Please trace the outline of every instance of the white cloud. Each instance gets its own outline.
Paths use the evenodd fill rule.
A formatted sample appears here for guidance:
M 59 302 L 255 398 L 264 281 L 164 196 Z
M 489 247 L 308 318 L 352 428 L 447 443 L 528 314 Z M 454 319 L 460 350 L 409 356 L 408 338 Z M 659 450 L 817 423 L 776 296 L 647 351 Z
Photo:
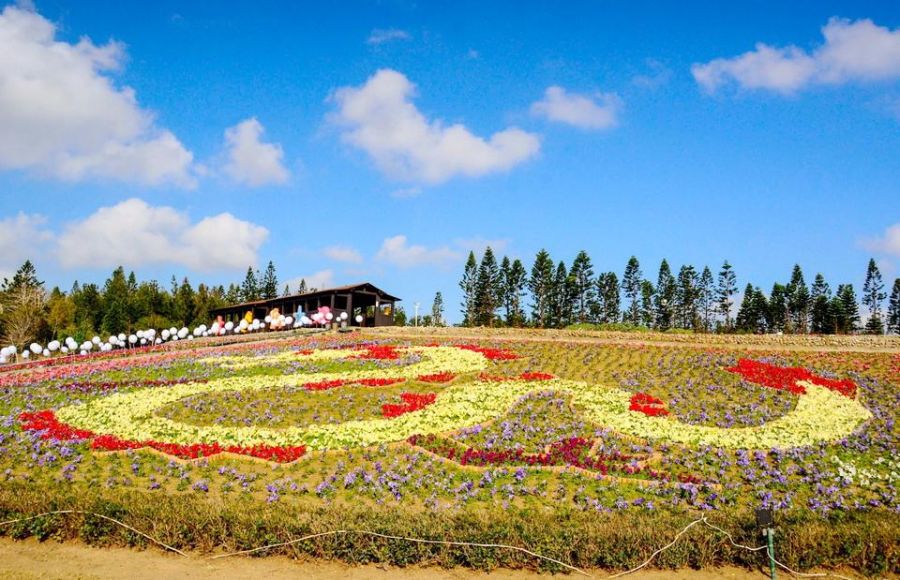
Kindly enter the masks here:
M 53 238 L 53 234 L 46 227 L 46 220 L 44 216 L 20 212 L 14 216 L 0 219 L 0 280 L 9 275 L 26 260 L 36 261 L 43 254 L 45 245 Z
M 810 53 L 793 45 L 779 49 L 759 42 L 754 50 L 732 58 L 719 58 L 704 64 L 699 63 L 692 65 L 692 73 L 696 81 L 709 92 L 714 92 L 721 86 L 733 81 L 743 88 L 769 90 L 789 94 L 812 84 L 842 84 L 854 81 L 879 81 L 900 78 L 900 28 L 892 30 L 877 25 L 868 19 L 854 21 L 832 18 L 821 30 L 826 42 Z
M 389 29 L 373 29 L 368 38 L 367 39 L 367 43 L 371 45 L 377 45 L 388 42 L 398 40 L 408 40 L 412 37 L 408 32 L 400 29 L 391 28 Z
M 473 177 L 508 170 L 534 156 L 541 146 L 537 136 L 514 127 L 495 133 L 487 140 L 473 134 L 462 124 L 446 126 L 439 120 L 429 121 L 416 107 L 411 100 L 415 93 L 415 86 L 400 72 L 382 68 L 359 87 L 344 87 L 337 90 L 332 97 L 339 109 L 332 117 L 334 122 L 344 127 L 343 141 L 364 150 L 382 171 L 392 178 L 430 184 L 442 183 L 458 175 Z
M 334 287 L 334 272 L 328 268 L 311 274 L 290 279 L 286 283 L 289 287 L 292 293 L 296 293 L 299 287 L 301 280 L 305 280 L 307 289 L 325 289 Z
M 0 14 L 0 128 L 0 170 L 26 170 L 68 181 L 98 178 L 148 185 L 172 184 L 188 188 L 195 185 L 193 156 L 172 133 L 155 125 L 153 115 L 138 105 L 133 88 L 117 86 L 109 74 L 120 69 L 125 59 L 125 47 L 115 40 L 98 46 L 85 36 L 74 44 L 56 40 L 56 26 L 33 11 L 7 6 Z
M 363 263 L 363 258 L 359 251 L 349 246 L 331 246 L 323 249 L 323 254 L 330 259 L 335 261 L 351 263 Z
M 110 207 L 102 207 L 86 219 L 68 225 L 58 239 L 57 253 L 60 263 L 65 267 L 109 267 L 119 265 L 136 267 L 147 264 L 179 264 L 198 271 L 209 271 L 223 269 L 240 269 L 256 263 L 258 250 L 269 234 L 266 228 L 238 219 L 227 212 L 209 217 L 192 224 L 186 214 L 165 206 L 154 207 L 139 199 L 133 198 Z
M 865 240 L 862 245 L 868 250 L 900 257 L 900 223 L 896 223 L 888 227 L 880 238 Z
M 543 117 L 552 121 L 560 122 L 584 129 L 607 129 L 613 127 L 617 124 L 617 116 L 622 106 L 622 100 L 614 93 L 599 93 L 592 95 L 585 95 L 574 93 L 569 93 L 561 86 L 551 86 L 546 89 L 543 99 L 532 104 L 530 112 L 534 115 Z
M 284 154 L 280 144 L 265 143 L 260 140 L 265 127 L 255 118 L 251 118 L 225 130 L 227 161 L 224 168 L 225 173 L 238 183 L 252 187 L 257 187 L 265 185 L 286 183 L 290 175 L 282 162 Z
M 422 245 L 408 245 L 406 236 L 398 235 L 393 237 L 385 239 L 376 256 L 376 260 L 382 261 L 404 269 L 420 266 L 435 266 L 444 267 L 451 263 L 459 261 L 461 257 L 460 253 L 445 246 L 434 248 L 428 248 Z

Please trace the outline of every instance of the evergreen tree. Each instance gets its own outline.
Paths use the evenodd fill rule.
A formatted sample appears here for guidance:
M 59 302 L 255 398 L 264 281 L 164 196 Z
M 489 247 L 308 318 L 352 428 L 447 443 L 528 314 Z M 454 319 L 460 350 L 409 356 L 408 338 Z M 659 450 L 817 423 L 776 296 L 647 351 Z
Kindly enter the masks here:
M 852 284 L 843 284 L 838 287 L 836 298 L 840 301 L 839 316 L 839 324 L 836 325 L 838 331 L 844 333 L 853 333 L 857 331 L 860 319 L 858 301 Z
M 834 325 L 831 316 L 831 292 L 829 286 L 820 272 L 815 277 L 810 293 L 811 313 L 810 317 L 811 323 L 811 332 L 818 334 L 826 334 L 834 332 Z
M 715 308 L 715 293 L 713 276 L 708 266 L 705 266 L 699 280 L 697 288 L 698 292 L 698 304 L 702 327 L 703 332 L 708 332 L 712 330 L 712 326 Z
M 572 319 L 572 309 L 574 298 L 575 287 L 574 280 L 569 274 L 565 264 L 562 260 L 558 263 L 553 280 L 550 295 L 550 327 L 559 328 L 563 328 L 570 324 Z
M 683 265 L 679 271 L 676 288 L 675 299 L 676 324 L 679 328 L 686 329 L 690 329 L 694 328 L 698 317 L 698 309 L 697 304 L 699 297 L 698 283 L 696 271 L 693 266 L 687 265 Z
M 173 301 L 173 318 L 178 326 L 190 326 L 195 317 L 195 311 L 196 307 L 195 298 L 195 292 L 186 276 L 182 281 Z
M 652 328 L 654 324 L 654 309 L 653 304 L 655 292 L 655 288 L 652 282 L 644 279 L 641 283 L 641 297 L 640 320 L 639 324 L 647 328 Z
M 614 272 L 601 273 L 597 280 L 599 314 L 598 318 L 599 322 L 607 324 L 615 323 L 619 322 L 620 314 L 620 305 L 621 301 L 620 296 L 618 279 Z
M 66 334 L 70 334 L 74 332 L 75 314 L 76 309 L 74 301 L 68 296 L 55 287 L 51 292 L 48 300 L 47 309 L 48 310 L 46 320 L 53 338 L 64 338 Z
M 504 311 L 503 320 L 508 324 L 511 314 L 511 304 L 512 298 L 509 292 L 508 280 L 510 276 L 511 267 L 511 262 L 507 256 L 503 256 L 500 267 L 499 302 Z
M 18 269 L 11 280 L 4 279 L 2 286 L 0 286 L 0 292 L 7 293 L 11 293 L 23 287 L 32 288 L 43 288 L 44 282 L 37 279 L 37 275 L 36 268 L 30 260 L 26 260 Z
M 261 281 L 259 291 L 262 299 L 272 299 L 278 297 L 278 282 L 275 267 L 272 261 L 270 260 Z
M 252 267 L 248 267 L 247 273 L 241 288 L 241 300 L 245 302 L 260 300 L 260 289 L 257 277 Z M 175 296 L 178 292 L 179 287 L 176 287 L 173 291 L 173 296 Z
M 203 324 L 209 325 L 211 323 L 209 311 L 213 307 L 212 298 L 210 294 L 209 289 L 204 283 L 199 283 L 194 299 L 193 315 L 190 326 L 193 328 Z
M 123 267 L 119 266 L 105 283 L 103 294 L 103 317 L 101 325 L 104 333 L 109 334 L 116 334 L 129 331 L 128 308 L 129 299 L 128 286 Z
M 475 286 L 475 324 L 482 326 L 493 326 L 497 310 L 500 304 L 501 273 L 494 254 L 491 248 L 487 247 L 482 257 Z
M 627 306 L 623 314 L 623 321 L 636 326 L 641 324 L 641 308 L 642 274 L 638 260 L 635 256 L 631 256 L 626 266 L 623 276 L 621 288 L 627 303 Z
M 736 320 L 736 325 L 738 329 L 745 332 L 760 333 L 765 331 L 766 325 L 766 319 L 767 303 L 764 293 L 758 288 L 754 288 L 749 282 L 745 289 L 741 305 L 738 312 Z
M 554 284 L 554 264 L 548 252 L 542 248 L 538 253 L 533 264 L 528 284 L 533 299 L 532 312 L 532 320 L 534 325 L 538 327 L 550 327 L 551 300 Z
M 884 334 L 884 324 L 881 313 L 882 303 L 887 297 L 884 289 L 883 279 L 874 259 L 870 259 L 863 288 L 862 302 L 868 313 L 868 317 L 865 328 L 867 334 Z
M 787 287 L 787 302 L 790 315 L 788 330 L 791 332 L 804 334 L 808 332 L 809 307 L 810 298 L 808 289 L 806 285 L 802 271 L 799 264 L 795 264 L 792 273 L 791 280 Z
M 572 306 L 573 319 L 577 322 L 583 323 L 589 320 L 597 298 L 597 293 L 595 288 L 594 273 L 591 261 L 586 251 L 582 250 L 576 256 L 569 274 L 572 278 L 574 300 Z
M 676 292 L 676 281 L 672 274 L 667 261 L 663 259 L 660 266 L 654 299 L 655 325 L 658 330 L 665 331 L 672 327 L 674 315 Z
M 302 278 L 298 286 L 297 293 L 300 294 L 305 294 L 309 292 L 305 279 L 306 278 Z
M 887 311 L 887 331 L 890 333 L 900 334 L 900 278 L 894 279 L 894 281 Z
M 290 289 L 289 284 L 286 284 L 283 291 L 282 296 L 290 296 Z
M 101 328 L 104 315 L 104 301 L 97 285 L 92 283 L 85 284 L 78 289 L 77 281 L 71 294 L 76 306 L 75 323 L 81 336 L 79 338 L 89 337 Z
M 431 322 L 435 326 L 444 326 L 443 315 L 443 300 L 441 292 L 439 290 L 435 295 L 432 306 Z
M 513 327 L 520 327 L 524 325 L 525 321 L 525 317 L 522 300 L 527 283 L 527 273 L 522 263 L 519 259 L 515 259 L 506 272 L 504 276 L 503 287 L 503 291 L 505 298 L 505 304 L 507 313 L 506 324 Z
M 731 310 L 733 303 L 733 297 L 737 291 L 737 283 L 736 276 L 730 263 L 726 259 L 718 275 L 718 277 L 716 293 L 718 312 L 722 317 L 723 327 L 726 332 L 730 331 L 732 327 Z
M 475 323 L 476 287 L 478 276 L 478 264 L 475 257 L 474 252 L 470 251 L 459 286 L 463 293 L 463 300 L 461 304 L 463 317 L 463 326 L 473 326 Z
M 789 315 L 787 299 L 787 288 L 782 284 L 775 282 L 770 295 L 767 313 L 767 324 L 770 331 L 775 332 L 784 332 Z
M 224 299 L 227 304 L 232 305 L 241 302 L 241 289 L 237 284 L 231 283 L 228 288 L 224 295 Z

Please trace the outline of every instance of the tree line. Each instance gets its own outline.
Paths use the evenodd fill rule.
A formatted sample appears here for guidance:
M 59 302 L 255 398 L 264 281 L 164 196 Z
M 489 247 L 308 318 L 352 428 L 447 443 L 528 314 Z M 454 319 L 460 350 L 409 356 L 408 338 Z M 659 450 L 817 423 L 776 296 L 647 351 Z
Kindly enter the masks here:
M 168 288 L 153 280 L 139 282 L 134 272 L 126 273 L 123 267 L 116 268 L 102 285 L 75 281 L 71 289 L 63 292 L 58 286 L 47 292 L 32 262 L 26 261 L 10 279 L 4 279 L 0 285 L 0 343 L 22 345 L 34 341 L 46 342 L 71 336 L 80 341 L 100 334 L 109 335 L 149 328 L 194 327 L 211 322 L 210 311 L 229 304 L 278 297 L 279 285 L 275 267 L 272 261 L 262 273 L 250 267 L 242 283 L 232 283 L 227 286 L 199 283 L 195 288 L 186 276 L 180 282 L 173 275 Z M 312 291 L 302 279 L 296 292 Z M 284 286 L 283 293 L 290 294 L 290 287 Z
M 706 265 L 700 272 L 693 265 L 682 265 L 676 274 L 664 258 L 660 264 L 655 282 L 645 277 L 638 259 L 632 255 L 620 276 L 614 271 L 596 273 L 588 253 L 580 250 L 568 268 L 563 260 L 555 263 L 546 249 L 539 250 L 529 270 L 519 259 L 502 258 L 499 262 L 489 246 L 478 261 L 473 251 L 469 253 L 459 285 L 463 296 L 461 307 L 464 326 L 495 326 L 561 328 L 576 324 L 602 325 L 614 328 L 679 329 L 700 332 L 787 333 L 844 334 L 862 332 L 873 334 L 900 333 L 900 278 L 894 280 L 886 311 L 884 307 L 887 296 L 883 279 L 874 259 L 870 259 L 860 300 L 851 283 L 838 284 L 834 292 L 821 273 L 816 274 L 811 286 L 806 283 L 801 267 L 795 264 L 788 283 L 776 282 L 768 294 L 748 282 L 738 305 L 734 304 L 739 288 L 733 266 L 726 260 L 716 274 Z M 860 313 L 861 304 L 868 316 L 863 325 Z

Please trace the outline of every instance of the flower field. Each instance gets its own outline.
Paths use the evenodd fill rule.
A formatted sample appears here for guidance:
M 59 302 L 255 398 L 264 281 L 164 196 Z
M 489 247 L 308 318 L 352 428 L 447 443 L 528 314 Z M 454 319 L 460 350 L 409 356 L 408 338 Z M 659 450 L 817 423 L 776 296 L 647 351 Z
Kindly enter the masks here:
M 0 517 L 6 519 L 65 508 L 103 513 L 160 536 L 171 545 L 204 550 L 247 548 L 331 529 L 357 527 L 389 534 L 522 545 L 578 566 L 622 568 L 636 564 L 702 514 L 746 544 L 760 544 L 752 510 L 763 506 L 776 511 L 779 560 L 795 567 L 850 566 L 869 574 L 898 571 L 900 455 L 897 420 L 900 409 L 900 355 L 889 352 L 742 349 L 740 345 L 543 342 L 526 339 L 489 343 L 422 336 L 412 341 L 362 334 L 324 334 L 213 345 L 204 341 L 143 354 L 113 353 L 50 364 L 53 359 L 0 372 Z M 402 564 L 421 562 L 475 566 L 548 566 L 514 553 L 330 537 L 294 544 L 287 553 Z M 94 543 L 143 544 L 143 539 L 86 516 L 75 521 L 43 516 L 2 530 L 16 537 L 78 537 Z M 655 566 L 760 565 L 759 555 L 734 549 L 720 536 L 692 529 L 683 545 L 661 555 Z

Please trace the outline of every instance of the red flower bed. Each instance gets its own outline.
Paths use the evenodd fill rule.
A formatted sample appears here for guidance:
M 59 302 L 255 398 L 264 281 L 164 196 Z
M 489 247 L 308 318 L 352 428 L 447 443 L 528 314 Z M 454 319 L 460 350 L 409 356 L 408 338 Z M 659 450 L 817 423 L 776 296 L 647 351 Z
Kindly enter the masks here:
M 735 366 L 725 369 L 730 372 L 741 375 L 744 379 L 755 384 L 781 390 L 787 390 L 795 394 L 805 394 L 806 390 L 803 386 L 797 384 L 798 381 L 806 381 L 835 391 L 847 397 L 855 397 L 857 385 L 849 379 L 831 379 L 819 376 L 806 369 L 799 367 L 782 367 L 758 361 L 741 358 Z
M 188 445 L 155 441 L 137 441 L 125 440 L 110 434 L 95 435 L 92 431 L 76 429 L 58 421 L 53 410 L 46 410 L 33 413 L 22 413 L 19 417 L 24 431 L 43 431 L 40 438 L 62 440 L 91 440 L 91 448 L 96 450 L 117 451 L 132 449 L 151 448 L 172 456 L 188 459 L 195 459 L 202 456 L 207 457 L 224 452 L 246 455 L 278 462 L 289 462 L 297 459 L 305 454 L 305 446 L 277 446 L 259 445 L 247 447 L 235 446 L 223 447 L 217 443 L 210 444 L 198 443 Z
M 669 415 L 669 411 L 665 409 L 663 401 L 648 394 L 640 392 L 633 395 L 630 400 L 629 410 L 639 412 L 652 417 Z
M 487 347 L 482 347 L 478 345 L 470 344 L 463 345 L 455 345 L 461 349 L 480 353 L 486 358 L 493 361 L 502 360 L 512 360 L 517 359 L 520 357 L 512 352 L 507 350 Z
M 394 418 L 404 414 L 420 410 L 434 403 L 436 399 L 436 393 L 430 393 L 420 394 L 416 393 L 402 393 L 400 396 L 403 403 L 399 404 L 386 404 L 382 406 L 382 415 L 386 418 Z
M 347 383 L 343 380 L 336 379 L 334 380 L 328 380 L 324 381 L 307 383 L 302 385 L 304 389 L 312 391 L 318 391 L 331 389 L 336 388 L 342 386 Z
M 45 439 L 68 440 L 74 440 L 89 439 L 94 437 L 94 433 L 87 430 L 76 429 L 57 420 L 55 414 L 52 410 L 45 410 L 32 413 L 24 412 L 19 415 L 19 419 L 22 423 L 23 430 L 30 431 L 43 431 L 41 438 Z
M 395 384 L 401 383 L 405 381 L 405 379 L 399 378 L 368 378 L 366 379 L 361 379 L 356 381 L 356 383 L 364 386 L 373 387 L 380 387 L 389 386 Z
M 400 358 L 400 354 L 396 349 L 396 347 L 389 345 L 370 345 L 372 346 L 367 346 L 365 352 L 351 358 L 366 360 L 395 360 Z
M 416 380 L 429 383 L 445 383 L 450 381 L 454 379 L 455 375 L 449 372 L 444 372 L 440 373 L 427 375 L 420 375 Z

